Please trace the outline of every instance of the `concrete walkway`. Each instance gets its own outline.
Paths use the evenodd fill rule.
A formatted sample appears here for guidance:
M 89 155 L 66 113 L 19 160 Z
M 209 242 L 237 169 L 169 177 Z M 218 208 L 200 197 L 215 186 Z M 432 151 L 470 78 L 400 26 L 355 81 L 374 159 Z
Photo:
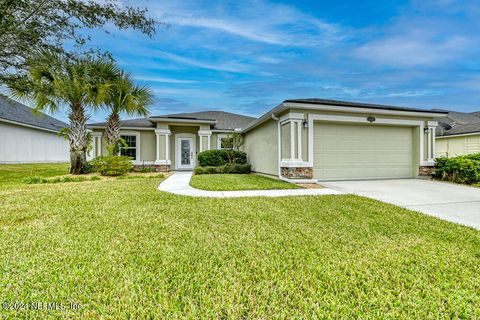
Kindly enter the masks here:
M 397 179 L 393 180 L 340 181 L 321 183 L 330 188 L 344 192 L 364 196 L 396 205 L 443 219 L 449 221 L 473 227 L 480 230 L 480 188 L 472 187 L 450 183 L 418 179 Z
M 189 185 L 192 176 L 192 172 L 175 172 L 158 186 L 158 190 L 179 195 L 200 197 L 226 198 L 264 196 L 269 197 L 296 196 L 315 195 L 332 195 L 343 194 L 343 192 L 327 188 L 315 189 L 299 189 L 277 190 L 256 190 L 234 191 L 210 191 L 195 189 Z

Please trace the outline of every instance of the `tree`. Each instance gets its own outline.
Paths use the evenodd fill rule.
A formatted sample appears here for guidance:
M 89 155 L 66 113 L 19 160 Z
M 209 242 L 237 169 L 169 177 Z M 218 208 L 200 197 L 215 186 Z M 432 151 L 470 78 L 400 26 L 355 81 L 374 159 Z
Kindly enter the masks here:
M 230 132 L 227 137 L 225 147 L 227 150 L 228 157 L 229 159 L 229 163 L 233 164 L 235 162 L 236 154 L 240 150 L 244 143 L 244 141 L 243 137 L 240 133 L 236 132 Z
M 70 121 L 70 128 L 64 131 L 68 134 L 70 146 L 70 173 L 75 174 L 85 173 L 86 159 L 86 152 L 89 145 L 86 124 L 88 117 L 87 109 L 94 107 L 99 107 L 108 99 L 111 83 L 106 79 L 113 78 L 118 71 L 111 62 L 99 58 L 83 57 L 71 57 L 51 51 L 41 51 L 36 58 L 27 61 L 27 77 L 10 88 L 12 95 L 16 98 L 33 101 L 36 110 L 54 112 L 64 107 Z
M 0 82 L 9 84 L 14 81 L 18 81 L 19 77 L 25 76 L 28 67 L 27 62 L 32 57 L 32 53 L 41 50 L 51 50 L 59 52 L 65 52 L 65 43 L 72 42 L 77 46 L 82 46 L 91 39 L 84 29 L 104 29 L 105 25 L 112 24 L 120 29 L 134 28 L 151 37 L 155 34 L 155 28 L 157 23 L 154 19 L 147 17 L 147 9 L 128 6 L 124 5 L 124 1 L 110 0 L 97 1 L 91 0 L 0 0 Z
M 120 137 L 120 113 L 124 112 L 129 115 L 148 116 L 148 107 L 153 101 L 153 95 L 151 91 L 148 87 L 135 85 L 130 74 L 125 72 L 121 71 L 115 79 L 113 79 L 108 102 L 107 100 L 106 105 L 110 110 L 110 114 L 108 117 L 106 131 L 106 138 L 108 150 L 111 155 L 118 153 L 120 145 L 122 144 Z

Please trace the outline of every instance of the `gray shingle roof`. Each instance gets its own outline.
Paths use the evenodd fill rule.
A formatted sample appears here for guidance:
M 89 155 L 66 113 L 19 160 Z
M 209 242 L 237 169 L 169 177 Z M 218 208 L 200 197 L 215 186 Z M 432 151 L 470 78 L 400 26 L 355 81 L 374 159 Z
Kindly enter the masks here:
M 432 110 L 416 108 L 402 107 L 389 105 L 375 104 L 358 102 L 354 102 L 337 100 L 326 99 L 314 98 L 308 98 L 306 99 L 297 99 L 285 100 L 284 103 L 299 103 L 320 104 L 327 105 L 342 106 L 366 108 L 373 108 L 389 110 L 410 111 L 430 113 L 447 113 L 446 111 Z
M 436 131 L 436 136 L 449 136 L 463 134 L 474 133 L 478 132 L 480 135 L 480 112 L 466 113 L 450 111 L 446 118 L 439 119 L 439 127 Z
M 151 121 L 147 118 L 139 118 L 137 119 L 121 120 L 120 122 L 120 126 L 122 127 L 126 127 L 151 128 L 155 128 L 155 123 Z M 99 122 L 101 123 L 97 123 L 89 124 L 88 127 L 93 127 L 97 126 L 99 127 L 103 127 L 107 125 L 107 122 Z
M 181 113 L 165 115 L 157 116 L 159 117 L 182 118 L 188 119 L 207 120 L 216 120 L 216 125 L 215 123 L 214 129 L 220 130 L 221 129 L 230 129 L 242 128 L 257 118 L 223 111 L 201 111 L 203 112 Z
M 244 127 L 249 123 L 256 119 L 252 117 L 221 111 L 202 111 L 204 112 L 181 113 L 153 116 L 150 118 L 143 118 L 121 121 L 121 127 L 128 127 L 151 128 L 155 127 L 155 123 L 152 118 L 178 119 L 199 120 L 215 120 L 216 122 L 213 129 L 220 130 L 232 130 L 236 128 L 240 128 Z M 106 126 L 106 122 L 90 124 L 89 126 Z
M 36 111 L 33 113 L 33 109 L 25 105 L 15 101 L 5 96 L 0 94 L 0 118 L 3 119 L 20 123 L 40 128 L 58 131 L 62 128 L 68 127 L 69 125 L 61 121 L 43 113 Z

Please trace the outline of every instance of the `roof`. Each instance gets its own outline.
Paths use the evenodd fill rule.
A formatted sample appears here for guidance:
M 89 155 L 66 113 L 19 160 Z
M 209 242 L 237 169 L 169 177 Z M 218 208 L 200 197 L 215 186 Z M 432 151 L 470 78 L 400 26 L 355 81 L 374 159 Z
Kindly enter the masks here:
M 0 119 L 2 119 L 38 128 L 50 130 L 58 132 L 61 128 L 69 127 L 69 125 L 57 119 L 38 111 L 36 111 L 29 107 L 0 94 Z
M 445 116 L 449 112 L 441 110 L 413 108 L 376 104 L 356 102 L 336 100 L 316 98 L 309 98 L 305 99 L 289 99 L 284 101 L 280 104 L 267 112 L 259 118 L 243 128 L 243 132 L 247 132 L 255 127 L 268 120 L 273 116 L 277 116 L 281 113 L 293 107 L 292 104 L 311 104 L 314 110 L 318 104 L 318 108 L 327 106 L 330 111 L 335 111 L 337 106 L 339 111 L 346 111 L 341 109 L 343 107 L 365 109 L 370 109 L 364 111 L 368 112 L 372 109 L 385 110 L 383 113 L 390 111 L 398 113 L 400 115 L 421 116 L 430 117 L 432 118 Z M 359 112 L 363 112 L 363 110 L 359 110 Z
M 439 120 L 439 127 L 436 131 L 436 136 L 450 136 L 463 134 L 478 133 L 480 134 L 480 112 L 464 113 L 460 112 L 450 111 L 446 117 Z
M 379 104 L 364 103 L 360 102 L 355 102 L 336 100 L 325 99 L 315 98 L 309 98 L 307 99 L 299 99 L 285 100 L 284 103 L 297 103 L 318 104 L 325 105 L 344 106 L 351 107 L 368 108 L 372 108 L 388 110 L 411 111 L 415 112 L 438 113 L 443 113 L 445 114 L 449 112 L 441 110 L 436 110 L 430 109 L 432 110 L 425 109 L 405 107 L 396 106 Z
M 149 120 L 149 118 L 140 118 L 136 119 L 122 120 L 120 122 L 120 127 L 127 128 L 154 128 L 156 127 L 155 123 Z M 105 127 L 107 124 L 107 122 L 102 122 L 98 123 L 88 124 L 88 127 Z
M 182 113 L 172 114 L 155 117 L 151 118 L 176 118 L 198 120 L 215 120 L 216 122 L 213 128 L 219 130 L 223 129 L 227 129 L 232 130 L 238 128 L 243 128 L 251 122 L 257 118 L 223 111 L 201 111 L 203 112 Z
M 238 114 L 221 111 L 202 111 L 204 112 L 181 113 L 153 116 L 147 118 L 143 118 L 121 121 L 121 127 L 155 128 L 155 121 L 183 120 L 190 120 L 211 123 L 214 130 L 232 130 L 238 128 L 242 128 L 254 120 L 255 118 Z M 106 122 L 89 124 L 89 126 L 100 126 L 98 127 L 106 126 Z

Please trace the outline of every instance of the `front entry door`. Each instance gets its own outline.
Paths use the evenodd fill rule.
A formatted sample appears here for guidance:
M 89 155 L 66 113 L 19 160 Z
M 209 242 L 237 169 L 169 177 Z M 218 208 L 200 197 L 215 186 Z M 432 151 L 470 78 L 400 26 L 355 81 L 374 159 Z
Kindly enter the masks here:
M 191 137 L 180 137 L 182 136 L 176 138 L 176 168 L 185 170 L 188 169 L 193 169 L 195 165 L 195 154 L 194 139 Z

